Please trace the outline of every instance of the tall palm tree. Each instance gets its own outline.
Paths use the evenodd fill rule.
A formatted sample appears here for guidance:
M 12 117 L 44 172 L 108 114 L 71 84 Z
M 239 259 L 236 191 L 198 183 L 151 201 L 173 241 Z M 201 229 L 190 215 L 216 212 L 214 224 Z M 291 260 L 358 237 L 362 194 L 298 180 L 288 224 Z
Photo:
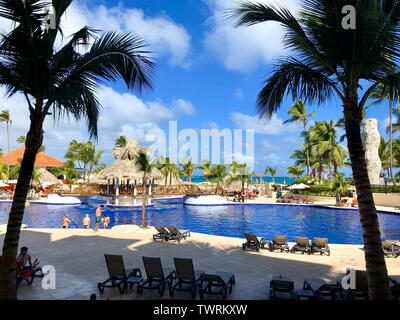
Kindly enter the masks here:
M 27 135 L 25 151 L 9 217 L 2 253 L 2 263 L 0 267 L 0 299 L 16 299 L 15 276 L 15 268 L 20 229 L 25 207 L 25 203 L 36 155 L 43 141 L 43 124 L 47 115 L 51 114 L 55 119 L 68 114 L 76 119 L 86 119 L 91 137 L 97 137 L 97 121 L 101 107 L 96 95 L 101 82 L 123 80 L 129 90 L 151 88 L 151 78 L 153 74 L 153 62 L 146 57 L 149 53 L 144 42 L 140 37 L 114 32 L 97 35 L 97 31 L 86 26 L 71 36 L 62 48 L 57 48 L 56 41 L 61 31 L 61 19 L 73 0 L 51 0 L 54 9 L 56 28 L 45 30 L 42 26 L 47 1 L 35 0 L 0 0 L 0 17 L 10 21 L 14 27 L 6 34 L 0 34 L 0 85 L 4 86 L 9 96 L 20 93 L 25 97 L 30 119 L 30 127 Z
M 310 117 L 314 115 L 315 115 L 315 111 L 313 111 L 309 113 L 307 113 L 305 103 L 298 99 L 288 111 L 288 114 L 293 116 L 291 118 L 283 122 L 285 125 L 285 123 L 289 123 L 296 122 L 297 124 L 302 123 L 303 125 L 304 131 L 307 131 L 307 125 Z M 309 173 L 310 164 L 309 157 L 309 151 L 307 148 L 307 176 Z
M 216 166 L 211 167 L 210 172 L 211 180 L 212 182 L 217 184 L 217 193 L 219 194 L 221 187 L 220 187 L 224 180 L 227 176 L 228 174 L 226 171 L 226 166 L 225 166 L 221 164 L 214 165 Z
M 287 170 L 289 174 L 291 174 L 290 178 L 294 177 L 296 179 L 303 174 L 304 170 L 303 170 L 299 167 L 292 165 L 285 169 Z
M 244 195 L 245 188 L 245 184 L 249 185 L 252 181 L 252 177 L 250 168 L 245 164 L 241 164 L 236 161 L 234 161 L 228 166 L 231 170 L 228 175 L 228 177 L 225 183 L 228 186 L 237 181 L 241 182 L 241 185 L 242 195 Z M 242 197 L 242 201 L 244 202 L 244 197 Z
M 3 110 L 0 114 L 0 122 L 4 122 L 6 123 L 7 139 L 8 157 L 8 164 L 7 162 L 8 168 L 8 173 L 10 170 L 10 144 L 9 131 L 9 127 L 12 122 L 10 117 L 9 110 Z
M 301 12 L 298 19 L 287 9 L 282 7 L 247 1 L 241 1 L 228 15 L 235 20 L 236 26 L 248 26 L 272 21 L 282 24 L 286 33 L 284 40 L 287 48 L 292 50 L 272 71 L 258 97 L 258 109 L 261 117 L 268 118 L 279 108 L 288 93 L 295 99 L 301 99 L 308 103 L 322 103 L 330 99 L 335 95 L 342 102 L 347 141 L 359 205 L 360 219 L 362 226 L 370 299 L 389 299 L 391 295 L 386 265 L 382 246 L 378 219 L 370 185 L 361 138 L 361 126 L 366 102 L 375 88 L 381 83 L 390 88 L 399 87 L 400 79 L 396 64 L 400 57 L 400 2 L 395 0 L 368 1 L 350 0 L 301 0 Z M 356 8 L 356 29 L 343 29 L 342 24 L 343 16 L 342 7 L 351 4 Z
M 165 185 L 167 185 L 168 179 L 169 176 L 170 178 L 170 183 L 171 185 L 172 176 L 172 172 L 177 170 L 175 168 L 176 166 L 170 159 L 169 157 L 163 158 L 165 157 L 161 156 L 157 159 L 156 163 L 156 167 L 158 168 L 165 178 Z
M 311 155 L 307 155 L 307 147 L 305 143 L 302 143 L 299 149 L 294 150 L 291 156 L 290 155 L 290 159 L 295 159 L 295 165 L 298 166 L 303 169 L 304 168 L 306 167 L 308 162 L 309 162 L 311 167 L 312 167 L 312 164 L 308 157 Z
M 389 158 L 390 156 L 389 151 L 389 147 L 390 141 L 385 141 L 384 137 L 382 136 L 381 135 L 380 145 L 378 151 L 379 157 L 381 161 L 382 170 L 386 170 L 387 172 L 388 178 L 390 177 L 389 164 Z
M 269 173 L 272 177 L 272 183 L 275 184 L 275 180 L 274 179 L 277 169 L 276 167 L 270 167 L 270 166 L 266 168 L 264 174 L 268 174 Z
M 187 158 L 189 159 L 184 159 L 182 163 L 181 162 L 182 170 L 183 174 L 188 178 L 189 185 L 191 182 L 192 176 L 195 169 L 195 167 L 193 164 L 192 158 Z
M 389 176 L 391 181 L 395 184 L 393 177 L 393 121 L 393 105 L 397 100 L 396 96 L 399 96 L 399 88 L 394 88 L 388 87 L 381 83 L 371 92 L 370 98 L 374 100 L 373 104 L 380 103 L 384 101 L 384 100 L 388 100 L 389 108 L 389 159 L 388 163 L 389 171 L 390 175 Z M 395 92 L 392 91 L 395 90 Z
M 116 138 L 115 145 L 117 147 L 125 147 L 127 143 L 127 141 L 126 136 L 122 135 L 117 139 Z
M 147 191 L 147 184 L 148 178 L 154 166 L 149 158 L 146 153 L 140 151 L 137 155 L 135 159 L 135 163 L 139 171 L 143 173 L 143 188 L 142 209 L 142 227 L 146 228 L 147 226 L 146 213 Z
M 395 115 L 397 119 L 396 118 L 396 122 L 392 124 L 392 132 L 393 134 L 400 131 L 400 104 L 393 109 L 393 115 Z M 390 130 L 390 127 L 386 129 L 389 130 Z
M 202 169 L 203 171 L 203 175 L 206 181 L 209 182 L 211 179 L 210 171 L 211 169 L 211 162 L 208 158 L 207 160 L 202 160 L 201 164 L 196 168 L 198 169 Z

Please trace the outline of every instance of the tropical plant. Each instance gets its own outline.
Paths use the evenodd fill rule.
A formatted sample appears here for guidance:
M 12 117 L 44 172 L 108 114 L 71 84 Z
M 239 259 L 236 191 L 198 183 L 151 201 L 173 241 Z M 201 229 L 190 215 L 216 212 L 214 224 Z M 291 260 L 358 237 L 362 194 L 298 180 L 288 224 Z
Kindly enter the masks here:
M 184 159 L 182 163 L 181 164 L 182 168 L 182 172 L 188 179 L 189 185 L 191 182 L 192 176 L 195 169 L 196 169 L 194 165 L 193 164 L 192 158 L 187 158 L 189 159 Z
M 211 182 L 217 184 L 217 193 L 219 194 L 221 189 L 221 185 L 222 185 L 224 180 L 227 176 L 228 174 L 226 171 L 226 166 L 225 166 L 221 164 L 214 165 L 216 166 L 211 167 L 210 172 Z
M 315 115 L 315 111 L 313 111 L 309 113 L 307 113 L 305 103 L 298 99 L 288 111 L 288 114 L 293 116 L 291 118 L 283 122 L 285 125 L 285 123 L 289 123 L 296 122 L 297 124 L 302 123 L 303 125 L 304 131 L 307 131 L 307 127 L 308 121 L 311 116 Z M 310 165 L 309 156 L 309 151 L 310 150 L 306 149 L 307 159 L 307 174 L 309 174 Z
M 297 179 L 299 177 L 303 174 L 304 170 L 303 170 L 299 167 L 292 165 L 285 169 L 287 170 L 289 174 L 291 174 L 290 178 L 294 177 L 295 178 Z
M 203 170 L 203 175 L 206 181 L 208 182 L 212 179 L 211 174 L 211 162 L 208 158 L 207 160 L 202 160 L 201 164 L 196 168 Z
M 165 177 L 165 185 L 167 185 L 168 180 L 168 176 L 170 179 L 170 186 L 172 183 L 172 177 L 175 176 L 176 178 L 177 170 L 177 166 L 171 161 L 169 157 L 163 158 L 165 157 L 161 156 L 159 157 L 158 157 L 155 164 L 156 168 L 160 170 L 161 174 Z M 178 178 L 179 176 L 179 171 L 178 173 Z
M 374 89 L 381 83 L 388 89 L 399 87 L 400 75 L 396 70 L 400 55 L 400 35 L 398 31 L 400 23 L 400 2 L 392 0 L 370 1 L 350 1 L 357 13 L 355 30 L 342 28 L 343 15 L 342 8 L 349 4 L 349 0 L 302 0 L 301 12 L 297 19 L 288 9 L 273 5 L 242 1 L 228 15 L 235 20 L 236 26 L 248 26 L 271 21 L 277 22 L 284 26 L 286 34 L 284 40 L 287 48 L 293 51 L 275 67 L 258 96 L 258 109 L 262 118 L 269 117 L 279 109 L 287 94 L 291 94 L 294 99 L 301 99 L 310 104 L 316 101 L 321 104 L 336 95 L 342 103 L 345 122 L 345 128 L 353 174 L 358 197 L 360 217 L 363 233 L 365 257 L 370 299 L 390 299 L 389 281 L 382 246 L 378 219 L 369 181 L 360 131 L 366 103 Z
M 127 141 L 126 136 L 122 135 L 117 139 L 116 138 L 115 145 L 117 147 L 125 147 L 127 143 Z
M 45 9 L 48 5 L 48 1 L 36 0 L 0 0 L 0 17 L 8 20 L 12 24 L 12 29 L 0 35 L 0 85 L 4 87 L 9 97 L 19 92 L 25 98 L 30 121 L 29 130 L 26 136 L 26 147 L 21 166 L 21 173 L 19 177 L 12 206 L 9 215 L 8 226 L 4 241 L 0 271 L 0 299 L 16 299 L 15 268 L 19 237 L 25 206 L 26 198 L 37 152 L 42 144 L 43 138 L 43 124 L 49 113 L 56 119 L 68 114 L 77 120 L 85 118 L 91 136 L 97 138 L 97 121 L 100 111 L 100 104 L 96 96 L 101 82 L 123 79 L 129 90 L 151 88 L 151 82 L 153 63 L 146 57 L 149 53 L 143 40 L 138 36 L 113 32 L 97 35 L 97 31 L 85 26 L 71 36 L 62 48 L 56 41 L 62 33 L 61 19 L 73 0 L 54 0 L 50 2 L 54 10 L 55 28 L 46 30 L 42 24 L 46 16 Z
M 7 161 L 8 169 L 8 174 L 9 176 L 10 166 L 10 144 L 9 131 L 9 127 L 12 123 L 12 121 L 10 117 L 9 110 L 4 110 L 0 112 L 0 122 L 5 122 L 6 126 L 7 138 L 8 159 Z
M 277 169 L 276 167 L 270 167 L 270 166 L 266 168 L 264 174 L 268 174 L 269 173 L 272 177 L 272 183 L 275 184 L 275 180 L 274 179 Z
M 141 151 L 136 155 L 135 162 L 135 163 L 139 171 L 143 173 L 142 185 L 143 185 L 142 211 L 142 226 L 143 228 L 147 227 L 146 211 L 147 193 L 147 184 L 148 178 L 154 166 L 155 166 L 151 161 L 147 155 L 147 154 L 142 151 Z
M 332 183 L 332 190 L 341 194 L 342 195 L 344 195 L 349 188 L 352 187 L 351 185 L 347 183 L 348 182 L 344 179 L 344 175 L 342 174 L 338 174 L 334 179 Z
M 0 163 L 0 180 L 8 181 L 9 177 L 9 173 L 7 163 Z
M 21 165 L 22 159 L 20 158 L 17 159 L 18 163 L 19 164 L 13 165 L 10 169 L 9 174 L 9 178 L 14 180 L 19 179 L 19 177 L 21 170 Z M 31 184 L 34 182 L 39 182 L 40 174 L 38 173 L 36 168 L 34 167 L 30 181 L 30 185 Z
M 239 162 L 233 161 L 233 163 L 228 166 L 231 170 L 228 175 L 228 177 L 225 182 L 226 185 L 229 186 L 233 183 L 237 181 L 241 182 L 241 185 L 242 195 L 244 195 L 245 189 L 245 184 L 250 185 L 252 181 L 252 176 L 250 168 L 245 164 L 240 164 Z M 244 202 L 244 197 L 242 197 L 242 201 Z
M 18 143 L 25 144 L 26 140 L 26 137 L 22 135 L 23 136 L 18 137 L 16 140 Z M 45 146 L 43 145 L 39 148 L 39 152 L 45 152 Z

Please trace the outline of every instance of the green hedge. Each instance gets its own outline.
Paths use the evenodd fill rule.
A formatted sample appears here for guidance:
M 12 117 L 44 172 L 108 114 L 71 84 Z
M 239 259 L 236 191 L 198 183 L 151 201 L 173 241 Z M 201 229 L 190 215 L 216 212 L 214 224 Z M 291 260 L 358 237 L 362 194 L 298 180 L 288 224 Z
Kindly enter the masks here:
M 375 186 L 371 186 L 372 192 L 375 193 L 400 193 L 400 186 L 392 186 L 394 185 L 382 186 L 384 185 L 380 186 L 374 185 Z

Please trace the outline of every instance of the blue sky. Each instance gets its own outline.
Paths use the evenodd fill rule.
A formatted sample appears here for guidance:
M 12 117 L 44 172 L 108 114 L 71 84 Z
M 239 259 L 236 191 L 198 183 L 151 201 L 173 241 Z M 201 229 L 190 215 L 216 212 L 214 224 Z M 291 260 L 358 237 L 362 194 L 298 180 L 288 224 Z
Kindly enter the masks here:
M 127 91 L 123 83 L 105 84 L 98 96 L 104 108 L 100 119 L 98 147 L 105 150 L 103 161 L 109 164 L 113 161 L 112 150 L 115 139 L 122 134 L 138 140 L 140 144 L 148 146 L 152 143 L 147 136 L 148 132 L 154 129 L 164 130 L 168 136 L 168 125 L 170 120 L 178 120 L 178 131 L 189 127 L 196 130 L 209 128 L 226 129 L 255 129 L 255 172 L 263 172 L 266 166 L 277 166 L 279 175 L 287 175 L 284 169 L 293 163 L 288 157 L 300 144 L 301 126 L 281 124 L 288 118 L 287 111 L 294 102 L 289 98 L 269 123 L 258 123 L 254 102 L 263 82 L 277 58 L 285 54 L 281 40 L 284 32 L 275 24 L 265 24 L 247 28 L 234 29 L 229 22 L 222 20 L 221 13 L 232 5 L 232 0 L 137 0 L 133 1 L 99 0 L 80 0 L 75 2 L 62 21 L 68 35 L 87 24 L 98 29 L 137 33 L 145 38 L 154 54 L 157 70 L 153 92 L 144 92 L 142 96 Z M 81 141 L 88 140 L 84 122 L 76 123 L 65 118 L 61 123 L 54 124 L 52 120 L 47 119 L 44 143 L 48 154 L 62 159 L 70 141 L 74 139 Z M 1 96 L 0 109 L 9 109 L 14 122 L 11 128 L 11 148 L 20 146 L 14 141 L 18 136 L 25 135 L 28 128 L 27 108 L 22 97 L 16 96 L 9 100 Z M 324 105 L 309 105 L 309 111 L 316 110 L 316 116 L 311 120 L 337 120 L 342 114 L 340 101 L 334 99 Z M 379 131 L 386 137 L 385 127 L 388 121 L 387 104 L 370 107 L 366 116 L 379 119 Z M 0 124 L 0 148 L 6 151 L 5 128 Z M 294 0 L 283 1 L 291 10 L 296 10 L 298 3 Z M 5 21 L 0 21 L 0 30 L 5 31 L 9 27 Z

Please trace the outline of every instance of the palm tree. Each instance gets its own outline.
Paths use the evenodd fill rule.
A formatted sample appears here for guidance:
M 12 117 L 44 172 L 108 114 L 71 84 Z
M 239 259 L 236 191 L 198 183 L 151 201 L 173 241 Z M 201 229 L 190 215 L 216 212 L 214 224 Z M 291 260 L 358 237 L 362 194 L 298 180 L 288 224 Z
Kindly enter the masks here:
M 25 97 L 29 112 L 30 126 L 27 136 L 25 151 L 9 217 L 2 253 L 2 263 L 0 267 L 0 299 L 16 299 L 15 276 L 15 268 L 19 235 L 24 212 L 26 198 L 36 156 L 43 140 L 43 124 L 47 115 L 51 114 L 55 119 L 68 114 L 76 119 L 86 119 L 90 136 L 97 138 L 97 121 L 101 107 L 96 95 L 101 82 L 123 80 L 129 90 L 151 88 L 151 79 L 153 72 L 153 62 L 146 57 L 149 53 L 144 42 L 140 37 L 114 32 L 97 35 L 97 31 L 88 27 L 84 27 L 71 36 L 63 47 L 59 48 L 55 41 L 62 32 L 61 19 L 73 0 L 53 0 L 51 3 L 55 11 L 56 29 L 43 30 L 42 23 L 47 1 L 35 0 L 0 0 L 0 16 L 10 21 L 14 27 L 6 34 L 0 34 L 0 85 L 4 86 L 9 96 L 20 93 Z
M 117 139 L 116 138 L 115 145 L 117 147 L 125 147 L 127 143 L 127 141 L 126 136 L 122 135 Z
M 227 175 L 228 175 L 226 171 L 226 166 L 222 165 L 223 164 L 219 164 L 214 166 L 210 169 L 210 175 L 212 183 L 216 183 L 217 185 L 217 194 L 219 194 L 220 190 L 220 186 Z
M 169 184 L 172 185 L 172 178 L 174 177 L 175 179 L 179 179 L 181 175 L 181 173 L 182 173 L 180 169 L 177 165 L 173 164 L 171 167 L 170 176 L 169 174 L 170 180 Z
M 344 175 L 342 174 L 338 174 L 333 181 L 332 186 L 332 190 L 341 194 L 342 194 L 348 190 L 351 186 L 351 185 L 347 183 L 348 182 L 344 179 Z
M 0 114 L 0 122 L 5 122 L 6 124 L 7 135 L 8 161 L 7 166 L 8 164 L 8 173 L 10 170 L 10 146 L 9 131 L 9 127 L 12 122 L 10 118 L 9 110 L 3 110 Z
M 189 185 L 191 182 L 192 176 L 195 169 L 195 168 L 193 165 L 192 157 L 188 159 L 184 159 L 181 165 L 182 167 L 182 171 L 184 174 L 188 179 Z
M 395 103 L 397 99 L 396 97 L 399 96 L 399 88 L 394 88 L 388 87 L 381 83 L 371 92 L 370 98 L 374 100 L 373 104 L 379 103 L 385 101 L 383 100 L 388 100 L 389 104 L 389 159 L 388 164 L 390 176 L 390 180 L 395 184 L 393 177 L 393 164 L 392 166 L 393 158 L 393 118 L 393 103 Z
M 202 169 L 203 171 L 203 175 L 206 181 L 209 182 L 211 180 L 211 176 L 210 172 L 211 168 L 211 162 L 208 158 L 207 160 L 202 160 L 201 164 L 196 168 L 198 169 Z
M 350 2 L 346 0 L 302 0 L 302 12 L 297 20 L 287 8 L 259 3 L 241 1 L 236 8 L 228 13 L 229 17 L 234 18 L 237 26 L 248 26 L 271 21 L 277 22 L 284 26 L 286 34 L 284 40 L 287 48 L 293 51 L 275 67 L 258 96 L 258 110 L 262 118 L 267 118 L 279 109 L 287 94 L 291 94 L 294 99 L 301 99 L 308 103 L 322 103 L 336 95 L 342 103 L 346 134 L 354 179 L 358 197 L 360 217 L 363 233 L 365 259 L 368 278 L 370 299 L 389 299 L 391 295 L 379 228 L 379 223 L 369 180 L 361 138 L 361 123 L 363 119 L 366 102 L 375 88 L 382 82 L 387 88 L 399 87 L 400 79 L 396 64 L 400 56 L 400 35 L 398 31 L 400 22 L 400 2 L 392 0 L 372 1 L 351 1 L 357 12 L 357 29 L 343 29 L 342 24 L 343 17 L 342 8 Z
M 147 180 L 154 166 L 149 158 L 146 153 L 140 151 L 137 155 L 135 159 L 135 163 L 139 171 L 143 173 L 143 189 L 142 210 L 142 227 L 145 228 L 147 227 L 146 213 L 147 191 Z
M 290 173 L 288 174 L 291 174 L 290 178 L 294 177 L 294 178 L 298 179 L 297 178 L 303 174 L 304 170 L 303 170 L 300 168 L 296 166 L 292 165 L 285 169 Z
M 274 179 L 277 169 L 276 167 L 270 167 L 270 166 L 266 168 L 264 174 L 265 174 L 269 173 L 272 177 L 272 183 L 275 184 L 275 180 Z
M 161 156 L 157 159 L 156 164 L 156 166 L 160 171 L 165 178 L 165 185 L 167 185 L 168 180 L 168 176 L 170 176 L 170 183 L 171 185 L 172 176 L 172 172 L 177 170 L 173 167 L 176 167 L 174 163 L 170 161 L 170 158 L 168 157 L 165 158 Z
M 6 163 L 0 163 L 0 180 L 6 180 L 6 182 L 9 178 L 9 175 L 8 168 Z M 1 152 L 0 154 L 1 156 Z
M 16 140 L 18 143 L 25 144 L 26 140 L 26 137 L 22 135 L 23 136 L 18 137 Z M 39 148 L 39 152 L 45 152 L 45 146 L 43 145 Z
M 387 170 L 388 179 L 390 177 L 389 164 L 389 159 L 390 155 L 388 151 L 389 149 L 389 147 L 390 141 L 385 141 L 384 137 L 381 136 L 380 146 L 379 147 L 378 151 L 379 157 L 381 161 L 382 170 Z
M 247 164 L 241 164 L 238 162 L 234 161 L 228 166 L 231 170 L 228 175 L 228 178 L 225 183 L 228 186 L 237 181 L 241 182 L 241 185 L 242 195 L 244 195 L 245 188 L 245 184 L 249 185 L 250 183 L 251 185 L 252 178 L 251 171 Z M 242 197 L 242 201 L 244 202 L 244 197 Z
M 400 104 L 393 109 L 393 115 L 397 116 L 395 117 L 397 118 L 395 123 L 393 123 L 392 128 L 392 132 L 393 134 L 400 131 Z M 390 130 L 390 127 L 386 129 Z
M 311 116 L 315 115 L 315 111 L 313 111 L 307 114 L 306 107 L 305 103 L 298 99 L 288 111 L 288 114 L 293 116 L 291 118 L 283 122 L 284 124 L 289 123 L 295 122 L 298 124 L 302 122 L 303 123 L 304 131 L 307 131 L 307 127 L 308 121 Z M 306 150 L 307 154 L 307 176 L 309 173 L 310 164 L 309 157 L 309 151 L 308 149 Z

